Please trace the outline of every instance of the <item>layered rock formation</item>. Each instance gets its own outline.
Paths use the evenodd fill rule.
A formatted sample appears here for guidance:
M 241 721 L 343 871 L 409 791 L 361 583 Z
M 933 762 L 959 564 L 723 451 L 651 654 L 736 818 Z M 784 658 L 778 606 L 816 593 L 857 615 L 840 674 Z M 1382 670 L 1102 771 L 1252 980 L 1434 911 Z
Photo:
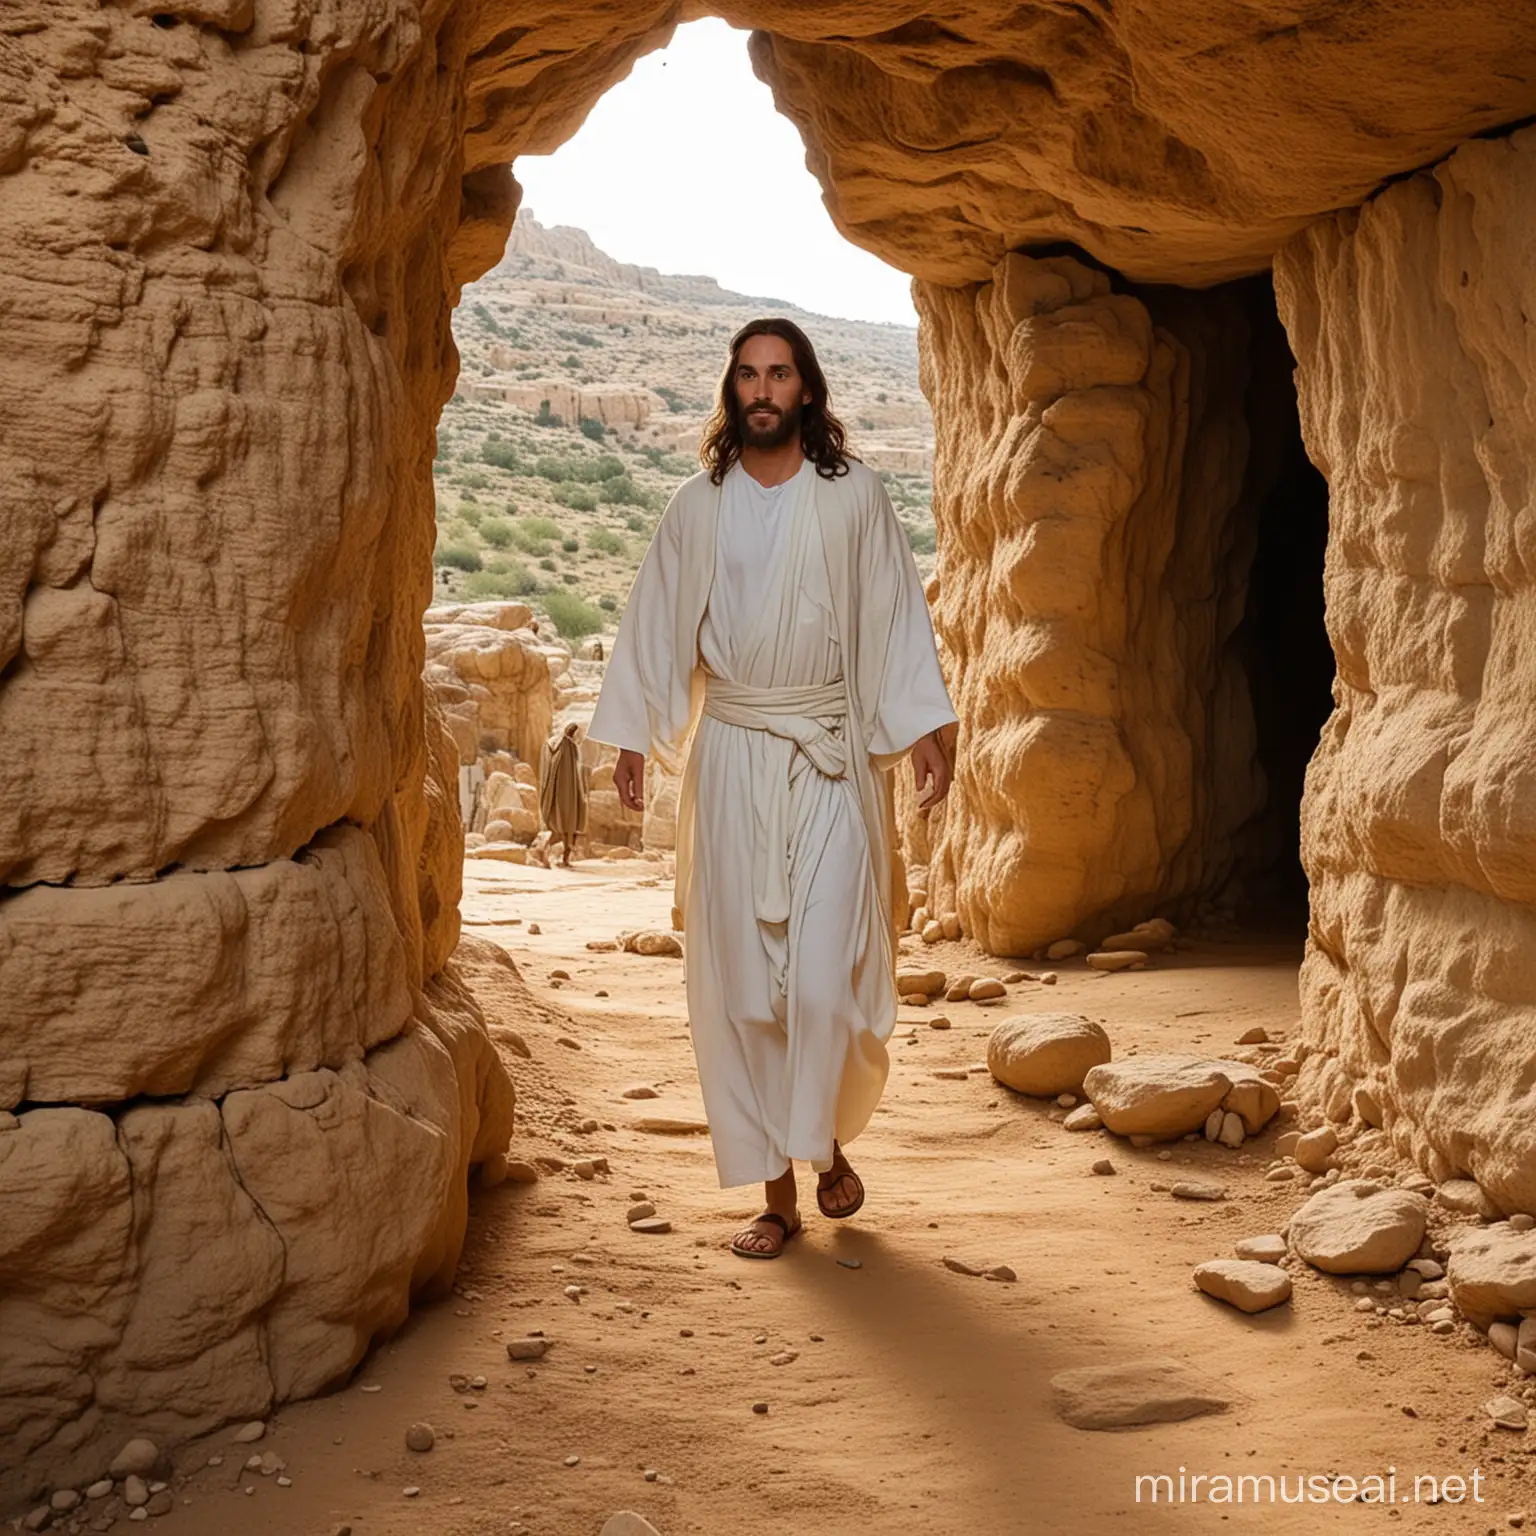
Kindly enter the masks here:
M 995 953 L 1023 953 L 1081 928 L 1088 937 L 1218 885 L 1236 861 L 1238 833 L 1264 803 L 1245 682 L 1231 639 L 1241 618 L 1252 535 L 1249 434 L 1243 411 L 1249 331 L 1242 294 L 1114 293 L 1109 277 L 1067 257 L 1036 259 L 1009 255 L 986 284 L 960 290 L 918 284 L 925 388 L 934 404 L 937 442 L 935 514 L 942 532 L 933 608 L 961 728 L 957 779 L 938 834 L 904 818 L 930 912 L 959 912 L 963 930 Z
M 701 6 L 654 0 L 632 5 L 191 0 L 91 9 L 20 0 L 0 18 L 0 389 L 0 964 L 6 1013 L 0 1107 L 0 1494 L 95 1474 L 129 1428 L 178 1434 L 338 1380 L 416 1292 L 450 1275 L 464 1219 L 464 1171 L 507 1137 L 511 1086 L 453 969 L 461 839 L 448 738 L 420 683 L 431 576 L 433 423 L 457 370 L 448 319 L 461 285 L 500 257 L 517 199 L 509 161 L 555 148 L 607 86 Z M 974 740 L 933 864 L 985 943 L 1010 949 L 1081 912 L 1216 879 L 1252 804 L 1227 666 L 1223 527 L 1242 491 L 1233 303 L 1120 293 L 1085 264 L 1005 256 L 1020 243 L 1068 240 L 1135 279 L 1197 283 L 1261 269 L 1284 237 L 1481 131 L 1532 113 L 1535 12 L 1476 0 L 1453 9 L 1387 5 L 1311 17 L 1230 0 L 1128 0 L 1109 9 L 967 0 L 919 20 L 898 0 L 730 1 L 717 14 L 778 29 L 753 45 L 848 236 L 923 277 L 949 528 L 939 611 Z M 1344 687 L 1311 793 L 1307 855 L 1320 891 L 1307 984 L 1312 1027 L 1345 1081 L 1367 1078 L 1404 1143 L 1530 1205 L 1523 1068 L 1479 1100 L 1478 1073 L 1531 1056 L 1525 702 L 1520 686 L 1532 357 L 1523 354 L 1529 151 L 1522 140 L 1473 147 L 1286 251 L 1281 281 L 1308 388 L 1308 433 L 1341 506 L 1329 572 Z M 1069 894 L 1035 896 L 1021 876 L 1027 850 Z M 1019 775 L 1070 759 L 1049 805 Z
M 1287 246 L 1276 262 L 1276 288 L 1295 351 L 1305 440 L 1332 487 L 1327 575 L 1328 627 L 1338 662 L 1337 707 L 1310 768 L 1303 812 L 1303 854 L 1312 888 L 1312 917 L 1301 991 L 1309 1038 L 1317 1051 L 1304 1066 L 1303 1088 L 1332 1115 L 1385 1123 L 1395 1143 L 1437 1179 L 1470 1174 L 1504 1210 L 1536 1210 L 1536 829 L 1536 715 L 1531 708 L 1532 506 L 1536 427 L 1530 384 L 1536 365 L 1528 316 L 1535 315 L 1536 130 L 1467 145 L 1435 169 L 1395 185 L 1361 209 L 1321 222 Z
M 172 2 L 154 12 L 25 6 L 0 22 L 0 263 L 5 269 L 0 539 L 0 1112 L 0 1501 L 40 1479 L 96 1476 L 130 1431 L 179 1435 L 339 1380 L 418 1294 L 451 1276 L 464 1226 L 466 1168 L 506 1144 L 513 1092 L 472 1000 L 445 964 L 457 938 L 461 835 L 441 721 L 423 703 L 421 614 L 431 590 L 433 422 L 456 366 L 445 318 L 461 281 L 475 273 L 482 219 L 503 193 L 461 185 L 464 41 L 442 11 L 338 9 L 315 34 L 308 10 Z

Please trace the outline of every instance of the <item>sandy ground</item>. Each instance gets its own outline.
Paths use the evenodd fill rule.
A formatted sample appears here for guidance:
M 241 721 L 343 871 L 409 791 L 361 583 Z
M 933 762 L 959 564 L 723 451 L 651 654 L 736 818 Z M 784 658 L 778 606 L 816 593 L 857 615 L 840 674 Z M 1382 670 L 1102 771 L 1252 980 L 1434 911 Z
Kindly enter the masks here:
M 1346 1282 L 1305 1275 L 1291 1304 L 1251 1319 L 1193 1290 L 1190 1267 L 1284 1221 L 1299 1197 L 1262 1179 L 1279 1125 L 1239 1150 L 1179 1142 L 1169 1163 L 1107 1135 L 1064 1132 L 1049 1105 L 1012 1096 L 982 1073 L 941 1081 L 934 1070 L 981 1064 L 989 1032 L 1004 1011 L 1074 1011 L 1103 1022 L 1117 1047 L 1225 1049 L 1253 1023 L 1280 1035 L 1295 1029 L 1297 944 L 1205 943 L 1144 973 L 1106 978 L 1066 964 L 1055 988 L 1019 986 L 1002 1006 L 946 1005 L 953 1029 L 932 1031 L 922 1011 L 904 1009 L 885 1105 L 850 1153 L 870 1189 L 865 1210 L 847 1224 L 820 1219 L 805 1180 L 806 1231 L 777 1263 L 744 1262 L 724 1247 L 732 1229 L 759 1208 L 760 1190 L 719 1190 L 706 1137 L 646 1134 L 631 1128 L 640 1115 L 702 1116 L 686 1032 L 680 961 L 587 952 L 585 942 L 631 926 L 666 926 L 671 894 L 652 865 L 584 863 L 571 873 L 469 862 L 464 931 L 494 940 L 516 960 L 536 999 L 507 1018 L 516 984 L 485 1002 L 523 1035 L 532 1058 L 509 1057 L 521 1096 L 513 1156 L 607 1157 L 612 1173 L 583 1183 L 570 1170 L 476 1194 L 457 1294 L 423 1308 L 332 1397 L 280 1410 L 260 1447 L 231 1446 L 228 1431 L 184 1452 L 175 1526 L 215 1536 L 328 1536 L 346 1523 L 355 1536 L 595 1536 L 614 1510 L 638 1510 L 662 1532 L 964 1533 L 1395 1530 L 1502 1533 L 1535 1500 L 1525 1436 L 1487 1429 L 1477 1407 L 1505 1377 L 1487 1346 L 1360 1316 Z M 1116 1433 L 1080 1432 L 1054 1417 L 1048 1380 L 1062 1368 L 1169 1355 L 1201 1370 L 1235 1402 L 1224 1415 Z M 1407 1499 L 1414 1474 L 1480 1476 L 1481 1501 L 1425 1505 L 1136 1503 L 1136 1474 L 1275 1475 L 1386 1474 Z M 1231 1197 L 1194 1206 L 1148 1188 L 1177 1175 L 1219 1178 Z M 643 1193 L 674 1226 L 666 1236 L 631 1233 L 625 1209 Z M 540 1328 L 554 1344 L 538 1365 L 510 1364 L 504 1343 Z M 239 1469 L 251 1449 L 279 1454 L 292 1486 Z M 943 1257 L 1015 1269 L 1011 1285 L 952 1273 Z M 938 966 L 979 970 L 978 957 L 956 944 L 932 952 Z M 435 1427 L 436 1448 L 418 1456 L 403 1441 L 416 1420 Z M 661 1091 L 648 1103 L 619 1096 L 637 1082 Z M 454 1391 L 453 1375 L 487 1378 L 483 1390 Z M 1117 1176 L 1093 1177 L 1089 1164 L 1108 1154 Z

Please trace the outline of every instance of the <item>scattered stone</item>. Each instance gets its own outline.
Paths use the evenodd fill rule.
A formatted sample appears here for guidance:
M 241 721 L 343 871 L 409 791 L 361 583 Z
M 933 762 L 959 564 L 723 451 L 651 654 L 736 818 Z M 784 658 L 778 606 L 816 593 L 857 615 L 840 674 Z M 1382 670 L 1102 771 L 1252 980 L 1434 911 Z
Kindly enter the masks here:
M 160 1453 L 153 1441 L 141 1437 L 128 1440 L 109 1464 L 109 1473 L 115 1480 L 134 1474 L 145 1476 L 154 1470 L 159 1461 Z
M 945 1001 L 956 1002 L 968 1000 L 971 986 L 978 979 L 970 975 L 962 975 L 951 979 L 944 993 Z
M 405 1443 L 412 1452 L 422 1453 L 430 1451 L 435 1443 L 435 1432 L 430 1424 L 423 1422 L 416 1422 L 409 1426 L 405 1436 Z
M 1501 1321 L 1491 1324 L 1488 1330 L 1488 1337 L 1490 1345 L 1505 1358 L 1511 1361 L 1516 1359 L 1519 1331 L 1516 1325 Z
M 1427 1209 L 1423 1198 L 1410 1192 L 1359 1180 L 1342 1180 L 1313 1194 L 1291 1219 L 1288 1235 L 1291 1248 L 1315 1267 L 1332 1274 L 1385 1274 L 1397 1272 L 1417 1251 L 1425 1233 Z
M 1529 1410 L 1526 1404 L 1518 1399 L 1500 1394 L 1483 1403 L 1482 1410 L 1497 1427 L 1523 1432 L 1527 1427 L 1529 1419 Z
M 668 1135 L 707 1134 L 709 1128 L 706 1121 L 687 1118 L 671 1117 L 643 1117 L 632 1122 L 632 1129 L 642 1133 Z
M 1434 1204 L 1456 1214 L 1481 1217 L 1486 1220 L 1494 1220 L 1498 1215 L 1498 1209 L 1473 1179 L 1453 1179 L 1440 1184 L 1435 1193 Z
M 1188 1200 L 1214 1202 L 1226 1199 L 1226 1190 L 1224 1186 L 1198 1181 L 1179 1181 L 1172 1184 L 1170 1193 L 1175 1198 Z
M 234 1443 L 247 1444 L 259 1442 L 265 1436 L 266 1428 L 264 1421 L 251 1421 L 240 1427 L 231 1437 Z
M 933 1072 L 933 1076 L 938 1079 L 952 1081 L 964 1081 L 968 1079 L 969 1074 L 967 1070 L 963 1068 L 939 1069 Z
M 1193 1272 L 1194 1282 L 1201 1291 L 1250 1314 L 1269 1309 L 1288 1300 L 1292 1293 L 1291 1276 L 1276 1264 L 1238 1259 L 1216 1259 L 1197 1265 Z
M 402 1490 L 402 1496 L 408 1498 L 414 1498 L 419 1496 L 420 1492 L 419 1486 L 415 1485 L 407 1485 Z M 247 1492 L 252 1491 L 247 1488 Z
M 143 1479 L 136 1475 L 131 1474 L 124 1481 L 123 1501 L 131 1508 L 137 1508 L 146 1505 L 150 1497 L 149 1489 Z
M 980 1269 L 962 1260 L 948 1256 L 944 1256 L 941 1261 L 945 1267 L 953 1272 L 967 1276 L 978 1277 L 984 1272 Z
M 1058 977 L 1056 972 L 1044 972 L 1038 978 L 1039 982 L 1044 985 L 1053 986 L 1058 983 Z
M 1506 1223 L 1487 1228 L 1467 1228 L 1456 1236 L 1451 1251 L 1448 1270 L 1449 1291 L 1461 1313 L 1476 1325 L 1484 1328 L 1495 1319 L 1536 1313 L 1536 1232 L 1515 1232 Z
M 1332 1127 L 1326 1126 L 1299 1136 L 1291 1153 L 1298 1165 L 1307 1172 L 1316 1175 L 1324 1174 L 1335 1166 L 1333 1157 L 1338 1145 L 1337 1133 Z
M 1102 1158 L 1093 1162 L 1091 1171 L 1094 1175 L 1109 1176 L 1115 1175 L 1116 1170 L 1111 1160 L 1107 1158 Z
M 1245 1135 L 1242 1117 L 1232 1110 L 1225 1110 L 1223 1114 L 1223 1119 L 1219 1134 L 1219 1140 L 1222 1145 L 1235 1149 L 1242 1145 Z
M 656 1214 L 656 1209 L 653 1203 L 647 1200 L 631 1206 L 626 1213 L 626 1221 L 631 1223 L 651 1217 Z
M 617 952 L 620 948 L 619 944 L 612 940 L 588 940 L 585 946 L 588 951 L 600 953 L 610 953 Z
M 1239 1240 L 1235 1245 L 1234 1252 L 1239 1259 L 1274 1265 L 1279 1265 L 1288 1252 L 1285 1238 L 1278 1234 L 1265 1234 Z
M 550 1341 L 543 1338 L 530 1337 L 509 1341 L 506 1345 L 506 1352 L 510 1361 L 534 1361 L 542 1359 L 547 1351 Z
M 50 1507 L 56 1512 L 67 1512 L 73 1510 L 82 1502 L 81 1495 L 77 1491 L 70 1489 L 63 1489 L 53 1492 L 50 1501 Z
M 947 976 L 942 970 L 899 970 L 896 979 L 897 993 L 904 996 L 915 995 L 923 997 L 925 1001 L 944 992 L 947 987 Z
M 1096 1108 L 1090 1103 L 1081 1105 L 1066 1116 L 1062 1123 L 1066 1130 L 1074 1132 L 1095 1131 L 1102 1128 L 1103 1122 Z
M 539 924 L 535 922 L 528 924 L 527 931 L 529 935 L 538 936 L 542 935 L 542 930 Z
M 572 1468 L 580 1464 L 581 1458 L 576 1454 L 565 1456 L 563 1464 L 568 1468 Z
M 974 980 L 969 989 L 969 1000 L 977 1003 L 1000 1000 L 1007 996 L 1006 986 L 999 980 L 990 976 Z
M 1287 1182 L 1292 1180 L 1296 1175 L 1297 1170 L 1288 1166 L 1281 1166 L 1267 1170 L 1264 1178 L 1269 1182 Z
M 1508 1225 L 1513 1231 L 1522 1233 L 1536 1229 L 1536 1216 L 1528 1213 L 1514 1213 L 1508 1219 Z
M 1056 1413 L 1068 1424 L 1084 1430 L 1108 1430 L 1149 1423 L 1174 1422 L 1225 1411 L 1230 1402 L 1180 1361 L 1159 1357 L 1063 1371 L 1051 1378 Z
M 630 1230 L 640 1234 L 659 1235 L 667 1233 L 673 1229 L 669 1219 L 652 1216 L 629 1221 Z
M 22 1529 L 31 1532 L 39 1532 L 45 1530 L 52 1522 L 53 1512 L 49 1506 L 45 1504 L 33 1509 L 22 1521 Z
M 1014 1091 L 1038 1097 L 1053 1097 L 1064 1092 L 1081 1093 L 1088 1073 L 1112 1061 L 1112 1044 L 1101 1025 L 1080 1016 L 1065 1014 L 1034 1014 L 1007 1018 L 994 1029 L 988 1041 L 988 1067 L 996 1080 Z
M 1083 1086 L 1108 1128 L 1117 1134 L 1173 1137 L 1202 1128 L 1207 1116 L 1222 1103 L 1231 1086 L 1231 1079 L 1217 1061 L 1174 1056 L 1148 1055 L 1095 1066 L 1086 1074 Z
M 927 945 L 937 944 L 943 940 L 944 936 L 942 924 L 936 919 L 929 919 L 920 930 L 920 936 L 923 943 Z
M 983 1278 L 993 1281 L 1004 1283 L 1011 1283 L 1016 1282 L 1017 1278 L 1016 1272 L 1008 1265 L 995 1265 L 985 1271 Z
M 642 956 L 670 958 L 681 958 L 683 954 L 682 942 L 675 933 L 654 930 L 636 934 L 632 946 L 633 952 Z
M 1239 1045 L 1248 1045 L 1268 1043 L 1270 1038 L 1267 1031 L 1261 1026 L 1253 1026 L 1242 1033 L 1235 1043 Z
M 1034 979 L 1027 971 L 1015 970 L 1004 974 L 1001 979 L 1005 985 L 1016 985 Z
M 769 1363 L 774 1366 L 785 1366 L 793 1363 L 798 1357 L 798 1351 L 781 1351 L 770 1357 Z
M 1518 1325 L 1516 1342 L 1515 1363 L 1529 1375 L 1536 1375 L 1536 1318 L 1526 1317 Z
M 579 1159 L 572 1164 L 572 1171 L 576 1177 L 584 1181 L 590 1181 L 596 1178 L 597 1169 L 593 1161 L 589 1159 Z
M 766 1402 L 756 1402 L 752 1404 L 752 1412 L 755 1414 L 764 1415 L 768 1413 L 770 1405 Z
M 581 1047 L 580 1043 L 573 1038 L 568 1036 L 557 1036 L 555 1041 L 556 1045 L 569 1049 L 579 1051 Z
M 1073 939 L 1062 939 L 1049 944 L 1045 951 L 1045 957 L 1053 962 L 1073 958 L 1083 953 L 1086 946 L 1082 943 Z
M 1206 1118 L 1203 1130 L 1204 1138 L 1209 1142 L 1213 1143 L 1217 1142 L 1220 1136 L 1225 1113 L 1218 1104 Z
M 1088 954 L 1085 961 L 1090 968 L 1103 972 L 1117 972 L 1131 970 L 1144 969 L 1148 959 L 1146 952 L 1135 950 L 1116 950 L 1114 951 L 1098 951 Z
M 86 1490 L 86 1497 L 91 1500 L 98 1500 L 111 1494 L 114 1486 L 112 1479 L 106 1478 L 91 1484 Z
M 857 1270 L 862 1268 L 862 1260 L 855 1258 L 838 1258 L 836 1262 L 840 1266 L 845 1268 Z
M 1074 1093 L 1062 1092 L 1056 1096 L 1056 1103 L 1061 1107 L 1070 1110 L 1078 1105 L 1078 1099 Z

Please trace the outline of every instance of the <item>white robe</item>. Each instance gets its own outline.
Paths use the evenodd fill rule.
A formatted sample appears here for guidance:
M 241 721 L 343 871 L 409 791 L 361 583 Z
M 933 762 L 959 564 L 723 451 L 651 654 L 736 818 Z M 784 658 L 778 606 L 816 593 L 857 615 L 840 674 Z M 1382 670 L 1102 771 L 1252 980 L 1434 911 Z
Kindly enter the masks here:
M 691 1031 L 720 1182 L 725 1188 L 777 1178 L 795 1158 L 830 1167 L 833 1138 L 846 1145 L 865 1127 L 883 1091 L 896 1008 L 889 897 L 888 770 L 920 737 L 953 719 L 914 562 L 879 479 L 856 463 L 847 477 L 829 483 L 807 461 L 789 483 L 765 490 L 736 465 L 718 492 L 691 480 L 669 508 L 631 592 L 589 734 L 640 752 L 676 750 L 678 672 L 689 675 L 689 723 L 695 727 L 679 810 L 678 913 L 687 937 L 686 983 Z M 688 560 L 669 518 L 713 542 L 713 561 Z M 864 652 L 865 700 L 845 666 L 844 639 Z M 837 568 L 845 590 L 840 615 L 829 567 Z M 793 713 L 796 702 L 825 713 Z

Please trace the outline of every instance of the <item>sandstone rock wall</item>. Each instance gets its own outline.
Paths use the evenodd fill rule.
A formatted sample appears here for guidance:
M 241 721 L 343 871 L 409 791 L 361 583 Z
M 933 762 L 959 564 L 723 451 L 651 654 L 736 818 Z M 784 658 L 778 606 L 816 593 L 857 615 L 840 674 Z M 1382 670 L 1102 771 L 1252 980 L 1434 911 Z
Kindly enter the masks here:
M 463 178 L 465 28 L 451 7 L 183 3 L 85 10 L 35 2 L 0 19 L 0 527 L 0 1126 L 0 1502 L 34 1479 L 94 1477 L 127 1433 L 145 1428 L 171 1437 L 336 1381 L 418 1293 L 451 1275 L 462 1231 L 466 1167 L 506 1142 L 513 1093 L 471 1001 L 443 970 L 456 939 L 461 832 L 440 719 L 424 705 L 421 615 L 431 591 L 433 421 L 457 368 L 447 321 L 459 285 L 495 258 L 513 207 L 506 175 Z
M 1245 682 L 1230 640 L 1241 618 L 1252 532 L 1249 439 L 1243 412 L 1249 327 L 1241 294 L 1113 293 L 1108 277 L 1072 259 L 1014 255 L 999 264 L 990 282 L 958 290 L 918 284 L 924 388 L 934 406 L 936 427 L 935 517 L 941 531 L 933 610 L 961 728 L 957 781 L 940 821 L 919 829 L 905 794 L 907 840 L 914 864 L 925 867 L 929 911 L 958 911 L 964 930 L 995 953 L 1022 953 L 1080 929 L 1086 937 L 1218 885 L 1240 854 L 1240 834 L 1264 803 Z
M 1276 264 L 1276 286 L 1295 353 L 1305 441 L 1332 488 L 1327 580 L 1328 626 L 1338 663 L 1337 706 L 1309 771 L 1303 814 L 1303 854 L 1312 889 L 1312 916 L 1301 990 L 1307 1035 L 1316 1052 L 1304 1067 L 1303 1088 L 1338 1120 L 1355 1111 L 1379 1120 L 1435 1180 L 1470 1174 L 1507 1211 L 1536 1204 L 1536 743 L 1531 683 L 1536 552 L 1532 545 L 1536 346 L 1527 316 L 1536 315 L 1536 130 L 1466 145 L 1435 169 L 1395 185 L 1361 209 L 1322 222 L 1287 246 Z

